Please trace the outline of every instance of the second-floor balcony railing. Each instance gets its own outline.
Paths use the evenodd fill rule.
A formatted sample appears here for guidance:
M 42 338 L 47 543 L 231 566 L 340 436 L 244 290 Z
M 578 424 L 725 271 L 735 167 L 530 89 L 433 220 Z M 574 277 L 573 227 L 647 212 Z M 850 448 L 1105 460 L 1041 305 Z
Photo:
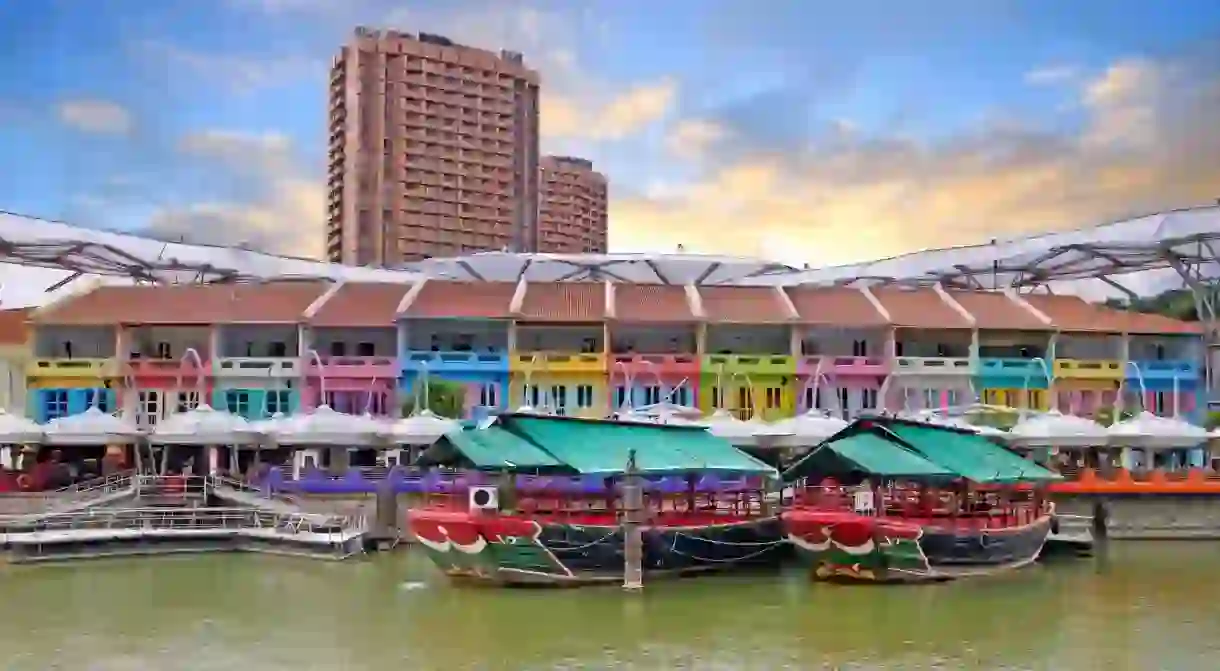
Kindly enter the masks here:
M 216 359 L 213 365 L 214 375 L 219 376 L 248 377 L 299 377 L 302 369 L 302 360 L 297 357 L 221 357 Z
M 204 355 L 201 359 L 202 368 L 193 359 L 169 359 L 136 357 L 126 360 L 125 365 L 127 372 L 138 377 L 186 377 L 202 375 L 208 376 L 212 375 L 213 361 Z
M 721 371 L 728 373 L 741 373 L 749 375 L 792 375 L 796 373 L 796 358 L 790 355 L 782 354 L 707 354 L 702 359 L 702 374 L 715 374 Z
M 900 356 L 895 358 L 894 372 L 898 374 L 939 375 L 970 375 L 973 371 L 973 360 L 969 357 L 938 357 Z
M 644 375 L 670 375 L 693 376 L 699 374 L 700 360 L 696 354 L 665 354 L 621 353 L 611 355 L 611 374 Z
M 321 357 L 321 368 L 317 361 L 307 360 L 306 365 L 306 374 L 315 376 L 322 375 L 329 377 L 344 378 L 388 378 L 397 377 L 399 372 L 396 360 L 392 357 L 384 356 L 332 356 L 330 357 Z
M 90 378 L 111 377 L 118 374 L 118 360 L 113 358 L 38 358 L 28 362 L 25 373 L 29 377 L 78 378 Z
M 1125 376 L 1123 362 L 1117 359 L 1085 359 L 1061 358 L 1057 357 L 1053 364 L 1053 371 L 1056 379 L 1119 380 Z
M 569 352 L 542 351 L 538 352 L 518 352 L 513 354 L 510 362 L 511 370 L 522 372 L 562 373 L 592 373 L 605 372 L 607 368 L 607 355 L 599 353 L 581 353 Z
M 425 370 L 439 372 L 447 371 L 500 373 L 507 372 L 509 365 L 509 356 L 507 351 L 493 351 L 409 350 L 402 356 L 401 363 L 403 371 L 417 373 Z
M 1175 359 L 1173 360 L 1157 360 L 1135 361 L 1145 379 L 1162 381 L 1176 379 L 1183 381 L 1196 381 L 1202 376 L 1201 367 L 1197 362 L 1186 359 Z M 1134 377 L 1135 373 L 1133 367 L 1128 367 L 1127 376 Z
M 803 375 L 813 375 L 819 371 L 828 375 L 866 375 L 871 376 L 887 374 L 891 368 L 889 361 L 886 357 L 874 356 L 804 355 L 797 359 L 797 373 Z

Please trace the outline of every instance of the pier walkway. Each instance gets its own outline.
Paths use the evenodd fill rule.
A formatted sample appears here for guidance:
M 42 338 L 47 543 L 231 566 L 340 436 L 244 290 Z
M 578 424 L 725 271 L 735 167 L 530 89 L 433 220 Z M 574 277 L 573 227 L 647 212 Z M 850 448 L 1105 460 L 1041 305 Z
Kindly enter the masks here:
M 95 481 L 73 491 L 61 490 L 39 511 L 0 517 L 0 544 L 6 549 L 9 562 L 24 563 L 116 556 L 148 555 L 216 551 L 243 551 L 342 560 L 363 552 L 368 526 L 363 518 L 308 513 L 285 497 L 262 496 L 256 488 L 220 476 L 176 477 L 125 474 Z

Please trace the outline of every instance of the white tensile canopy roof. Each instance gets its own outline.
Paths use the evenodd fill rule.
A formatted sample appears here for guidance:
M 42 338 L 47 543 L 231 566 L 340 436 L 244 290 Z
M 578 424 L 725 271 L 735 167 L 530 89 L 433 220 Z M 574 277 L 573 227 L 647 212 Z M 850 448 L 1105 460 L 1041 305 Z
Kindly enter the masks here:
M 971 287 L 1028 287 L 1051 283 L 1098 285 L 1099 277 L 1142 295 L 1182 286 L 1184 274 L 1203 279 L 1220 276 L 1220 207 L 1206 207 L 1160 213 L 1083 229 L 910 254 L 863 263 L 811 268 L 741 257 L 689 254 L 624 254 L 577 255 L 488 252 L 417 262 L 396 270 L 344 266 L 305 259 L 274 256 L 245 249 L 170 242 L 0 212 L 0 263 L 0 281 L 5 286 L 0 298 L 7 307 L 42 304 L 48 293 L 87 278 L 121 282 L 216 282 L 294 278 L 327 278 L 354 281 L 409 282 L 424 276 L 465 281 L 528 281 L 545 282 L 600 280 L 628 283 L 726 285 L 852 284 L 890 282 Z

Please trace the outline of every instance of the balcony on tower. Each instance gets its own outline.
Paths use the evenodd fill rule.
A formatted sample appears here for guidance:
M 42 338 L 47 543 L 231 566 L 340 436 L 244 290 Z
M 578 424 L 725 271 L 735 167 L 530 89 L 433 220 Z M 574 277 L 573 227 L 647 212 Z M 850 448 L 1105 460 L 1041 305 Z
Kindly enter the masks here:
M 520 283 L 513 301 L 513 311 L 516 318 L 515 348 L 509 361 L 513 384 L 512 395 L 514 405 L 544 407 L 563 415 L 587 417 L 604 417 L 609 410 L 606 389 L 607 357 L 605 321 L 610 290 L 605 283 L 574 282 L 570 283 Z
M 416 285 L 404 298 L 398 313 L 401 337 L 400 368 L 400 394 L 409 398 L 419 393 L 421 380 L 426 376 L 462 385 L 464 389 L 464 409 L 469 416 L 480 417 L 487 413 L 507 408 L 511 330 L 511 306 L 516 284 L 500 282 L 463 282 L 427 280 Z
M 834 412 L 846 418 L 880 407 L 879 392 L 891 369 L 891 360 L 887 353 L 890 325 L 869 294 L 857 288 L 837 287 L 793 287 L 785 290 L 800 317 L 795 336 L 798 340 L 797 374 L 801 385 L 797 401 L 800 410 L 820 409 Z
M 609 374 L 612 387 L 611 409 L 644 406 L 664 402 L 685 406 L 695 406 L 699 383 L 700 359 L 697 353 L 699 321 L 690 307 L 690 295 L 685 287 L 670 285 L 643 285 L 622 284 L 609 286 L 612 296 L 608 333 L 610 346 Z
M 892 382 L 889 386 L 889 398 L 884 399 L 889 407 L 899 410 L 932 409 L 954 407 L 973 401 L 973 358 L 974 318 L 960 306 L 950 300 L 945 292 L 931 288 L 910 289 L 886 286 L 870 289 L 894 326 L 893 345 L 894 358 Z
M 792 348 L 793 328 L 798 316 L 786 294 L 778 287 L 702 287 L 698 289 L 699 306 L 705 319 L 703 353 L 701 364 L 700 407 L 707 413 L 719 408 L 733 411 L 742 419 L 757 415 L 770 419 L 791 415 L 795 411 L 796 361 Z

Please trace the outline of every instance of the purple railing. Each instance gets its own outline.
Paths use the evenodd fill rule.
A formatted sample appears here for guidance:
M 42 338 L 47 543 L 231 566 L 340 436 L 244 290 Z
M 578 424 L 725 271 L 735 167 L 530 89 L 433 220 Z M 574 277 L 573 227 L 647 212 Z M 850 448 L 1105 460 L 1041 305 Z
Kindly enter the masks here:
M 373 493 L 390 486 L 396 493 L 427 493 L 434 494 L 459 493 L 472 486 L 496 484 L 498 477 L 482 473 L 429 471 L 423 472 L 396 467 L 354 468 L 343 475 L 334 475 L 315 469 L 303 472 L 301 478 L 294 480 L 283 468 L 273 467 L 255 484 L 269 493 L 279 492 L 303 494 L 350 494 Z M 599 476 L 576 477 L 518 475 L 515 485 L 520 492 L 548 492 L 591 495 L 607 492 L 605 479 Z M 696 482 L 696 492 L 730 492 L 762 489 L 761 482 L 753 478 L 723 479 L 713 475 L 704 475 Z M 646 480 L 646 491 L 677 494 L 687 491 L 687 481 L 680 476 Z

